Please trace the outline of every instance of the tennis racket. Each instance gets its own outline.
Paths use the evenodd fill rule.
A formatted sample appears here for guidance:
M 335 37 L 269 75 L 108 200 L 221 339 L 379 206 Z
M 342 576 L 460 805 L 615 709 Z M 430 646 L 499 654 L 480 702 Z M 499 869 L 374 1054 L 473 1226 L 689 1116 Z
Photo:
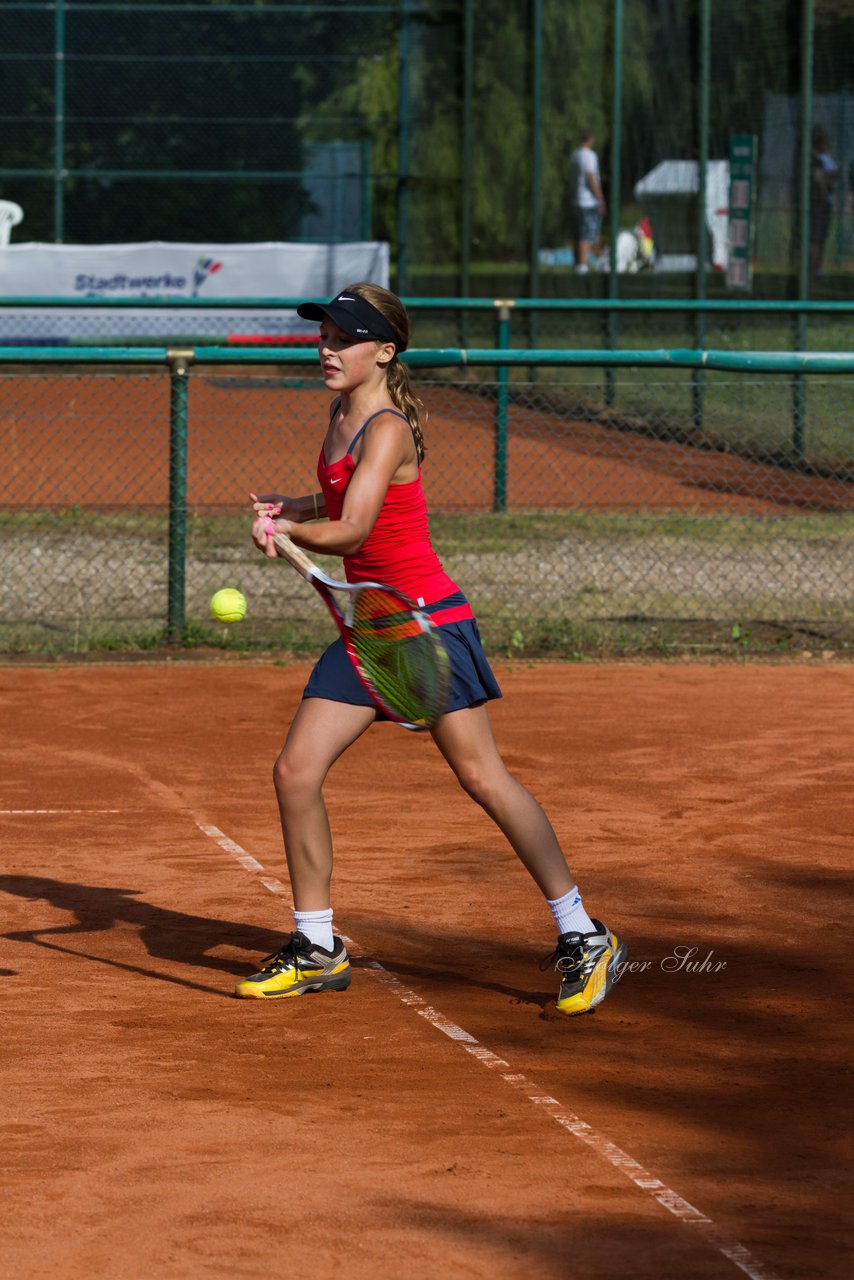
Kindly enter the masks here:
M 272 538 L 278 552 L 317 590 L 335 620 L 356 673 L 376 706 L 391 720 L 411 730 L 429 729 L 445 711 L 450 687 L 450 661 L 444 641 L 429 616 L 404 594 L 375 582 L 346 583 L 327 576 L 285 534 L 275 533 Z M 340 606 L 336 597 L 344 596 Z

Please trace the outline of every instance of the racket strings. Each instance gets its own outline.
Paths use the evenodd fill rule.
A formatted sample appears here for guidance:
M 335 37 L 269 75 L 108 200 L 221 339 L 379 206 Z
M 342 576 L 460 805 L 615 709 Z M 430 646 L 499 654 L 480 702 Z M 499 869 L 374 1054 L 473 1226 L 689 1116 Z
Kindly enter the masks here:
M 351 624 L 352 645 L 364 676 L 395 715 L 414 725 L 430 725 L 444 710 L 450 685 L 450 666 L 446 649 L 437 632 L 423 623 L 417 612 L 398 596 L 376 588 L 364 588 L 354 600 Z

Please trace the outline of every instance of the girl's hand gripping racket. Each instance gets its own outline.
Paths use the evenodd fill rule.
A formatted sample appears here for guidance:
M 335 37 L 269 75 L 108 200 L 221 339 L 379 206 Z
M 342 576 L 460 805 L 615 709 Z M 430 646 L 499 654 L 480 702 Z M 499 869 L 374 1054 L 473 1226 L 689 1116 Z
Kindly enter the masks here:
M 351 584 L 328 577 L 285 535 L 277 532 L 271 536 L 277 551 L 316 589 L 328 607 L 343 637 L 345 648 L 359 678 L 377 707 L 391 720 L 410 730 L 429 729 L 445 711 L 450 687 L 450 660 L 439 630 L 419 607 L 402 593 L 378 583 L 366 582 Z M 344 596 L 340 606 L 333 592 Z

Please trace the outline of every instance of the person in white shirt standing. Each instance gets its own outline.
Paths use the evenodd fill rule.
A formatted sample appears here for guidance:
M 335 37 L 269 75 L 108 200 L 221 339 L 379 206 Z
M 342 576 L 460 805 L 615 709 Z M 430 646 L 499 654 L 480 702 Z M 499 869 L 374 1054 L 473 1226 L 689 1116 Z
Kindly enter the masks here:
M 580 274 L 588 273 L 588 260 L 591 246 L 598 241 L 606 208 L 600 177 L 598 158 L 593 146 L 595 139 L 593 129 L 585 128 L 579 136 L 579 145 L 572 154 L 570 162 L 570 174 L 575 254 L 575 271 Z
M 834 212 L 834 194 L 839 174 L 839 167 L 830 152 L 830 140 L 827 130 L 817 124 L 812 131 L 810 204 L 809 276 L 811 284 L 820 273 L 826 240 Z

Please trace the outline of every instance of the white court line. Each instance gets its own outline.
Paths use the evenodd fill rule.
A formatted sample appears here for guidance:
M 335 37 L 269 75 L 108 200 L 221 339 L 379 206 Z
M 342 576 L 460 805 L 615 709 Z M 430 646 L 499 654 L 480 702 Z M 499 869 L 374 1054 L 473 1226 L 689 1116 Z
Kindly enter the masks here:
M 415 992 L 407 988 L 377 961 L 366 956 L 351 939 L 344 937 L 344 942 L 351 954 L 356 955 L 399 1000 L 452 1040 L 457 1042 L 487 1069 L 496 1071 L 507 1084 L 523 1092 L 531 1103 L 541 1108 L 566 1130 L 629 1178 L 641 1191 L 650 1196 L 681 1221 L 690 1226 L 722 1255 L 753 1280 L 780 1280 L 779 1276 L 721 1228 L 707 1215 L 674 1191 L 627 1153 L 576 1115 L 562 1107 L 558 1100 L 547 1094 L 525 1075 L 513 1071 L 510 1064 L 479 1043 L 475 1037 L 446 1018 Z M 271 892 L 284 895 L 288 891 L 282 882 L 267 875 L 262 865 L 216 827 L 194 819 L 200 830 L 214 840 L 248 870 L 265 873 L 256 876 Z
M 119 814 L 124 810 L 103 808 L 87 809 L 43 808 L 22 808 L 20 809 L 0 809 L 0 816 L 23 815 L 71 815 L 94 814 Z

